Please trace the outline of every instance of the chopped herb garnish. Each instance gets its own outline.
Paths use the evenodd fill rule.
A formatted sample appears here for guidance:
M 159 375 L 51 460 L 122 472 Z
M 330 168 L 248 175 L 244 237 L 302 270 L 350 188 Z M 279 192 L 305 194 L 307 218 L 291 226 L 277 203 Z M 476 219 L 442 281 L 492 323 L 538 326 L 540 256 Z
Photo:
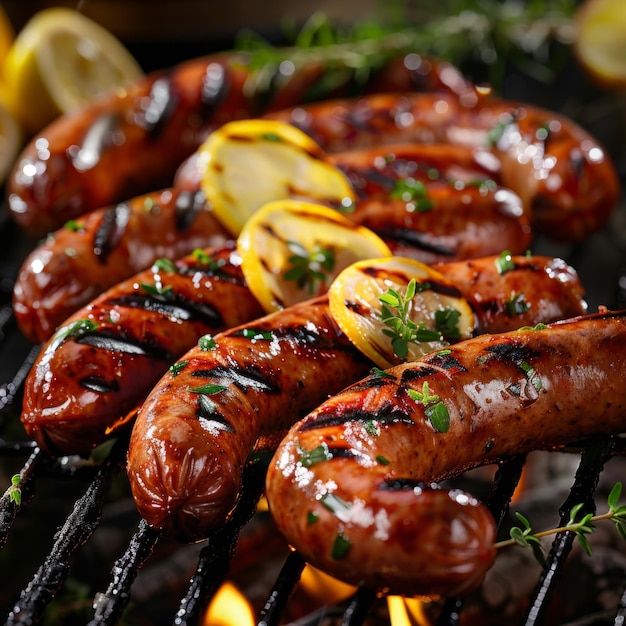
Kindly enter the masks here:
M 333 559 L 338 560 L 345 558 L 352 544 L 350 540 L 342 533 L 338 533 L 335 539 L 332 547 L 331 556 Z
M 70 337 L 80 337 L 97 329 L 98 325 L 93 321 L 89 319 L 80 319 L 64 327 L 62 327 L 54 334 L 54 341 L 58 343 Z
M 177 268 L 174 262 L 167 258 L 161 258 L 157 259 L 153 265 L 153 269 L 157 271 L 162 271 L 174 273 L 177 273 Z
M 263 331 L 251 328 L 247 328 L 242 330 L 239 334 L 243 337 L 254 341 L 261 340 L 271 341 L 275 339 L 274 334 L 270 331 Z
M 417 291 L 423 291 L 431 286 L 427 283 L 417 283 L 415 279 L 411 279 L 408 284 L 404 295 L 390 288 L 378 298 L 382 304 L 381 311 L 381 320 L 388 328 L 381 331 L 391 339 L 394 352 L 400 359 L 406 358 L 408 351 L 408 344 L 412 343 L 438 341 L 442 340 L 441 333 L 427 328 L 424 322 L 417 324 L 410 319 L 410 304 Z
M 542 382 L 540 377 L 532 366 L 525 362 L 520 363 L 520 367 L 525 374 L 527 378 L 534 388 L 539 392 L 542 388 Z
M 201 336 L 198 342 L 198 346 L 200 350 L 204 351 L 208 351 L 215 350 L 217 346 L 215 339 L 209 334 Z
M 149 294 L 152 295 L 163 296 L 161 297 L 169 298 L 173 297 L 174 293 L 172 286 L 164 286 L 160 283 L 152 285 L 145 283 L 140 283 L 140 287 Z
M 195 393 L 206 395 L 214 395 L 223 391 L 228 387 L 217 384 L 207 384 L 202 386 L 194 387 L 188 387 L 188 391 Z
M 320 500 L 321 504 L 340 519 L 345 518 L 351 507 L 349 503 L 335 495 L 331 493 L 327 493 Z
M 516 268 L 513 259 L 512 254 L 507 250 L 505 250 L 496 258 L 495 263 L 497 270 L 499 274 L 503 274 Z
M 370 436 L 375 437 L 379 436 L 380 432 L 379 428 L 373 420 L 369 420 L 363 424 L 366 431 Z
M 423 182 L 411 177 L 396 181 L 394 188 L 390 194 L 390 198 L 404 200 L 402 201 L 414 203 L 415 211 L 420 212 L 425 212 L 433 209 L 433 202 L 428 196 L 427 189 Z
M 498 143 L 505 133 L 507 129 L 510 125 L 514 123 L 514 119 L 510 116 L 505 120 L 503 120 L 496 122 L 487 135 L 486 142 L 488 146 L 494 146 Z
M 310 251 L 296 241 L 288 241 L 287 246 L 292 255 L 288 260 L 290 267 L 284 274 L 285 280 L 294 280 L 299 289 L 305 289 L 311 295 L 315 294 L 319 283 L 325 283 L 328 279 L 335 266 L 335 258 L 333 250 L 316 246 Z
M 375 378 L 394 378 L 392 374 L 389 373 L 383 369 L 380 368 L 375 366 L 370 371 L 371 376 Z
M 84 225 L 75 220 L 70 220 L 65 223 L 65 228 L 68 230 L 72 232 L 79 232 L 84 230 Z
M 16 506 L 20 506 L 22 501 L 22 492 L 20 486 L 21 478 L 19 474 L 14 474 L 11 479 L 11 484 L 6 493 L 8 496 L 10 501 L 14 503 Z
M 309 451 L 300 450 L 301 458 L 301 464 L 305 467 L 310 467 L 318 463 L 327 461 L 333 458 L 330 452 L 327 444 L 320 444 L 319 446 Z
M 437 331 L 446 338 L 453 339 L 460 339 L 460 331 L 458 325 L 460 317 L 460 313 L 457 309 L 450 308 L 435 311 L 435 327 Z
M 382 455 L 377 455 L 376 458 L 377 463 L 378 463 L 385 466 L 390 464 L 390 463 L 389 459 L 388 459 Z
M 522 293 L 518 294 L 514 294 L 510 299 L 505 302 L 505 311 L 508 316 L 512 317 L 523 314 L 529 310 L 530 305 L 525 299 L 525 295 Z
M 169 371 L 172 376 L 176 376 L 188 365 L 189 361 L 187 360 L 183 360 L 173 364 L 169 367 Z
M 434 428 L 440 433 L 444 433 L 449 430 L 450 422 L 450 416 L 447 407 L 437 394 L 431 394 L 428 382 L 424 381 L 422 387 L 422 392 L 408 388 L 407 393 L 411 399 L 422 404 L 425 408 L 425 414 Z
M 268 133 L 263 133 L 260 135 L 263 140 L 273 142 L 279 142 L 283 141 L 282 137 L 279 134 L 275 133 L 267 132 Z
M 319 520 L 319 514 L 315 513 L 316 512 L 309 511 L 307 515 L 307 525 L 311 525 L 315 523 Z

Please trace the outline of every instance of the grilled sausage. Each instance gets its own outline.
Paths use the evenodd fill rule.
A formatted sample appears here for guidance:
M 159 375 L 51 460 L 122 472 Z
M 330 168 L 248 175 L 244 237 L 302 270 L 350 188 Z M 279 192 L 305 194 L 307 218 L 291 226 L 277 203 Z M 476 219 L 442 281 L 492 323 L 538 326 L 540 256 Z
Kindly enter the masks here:
M 69 223 L 51 235 L 31 252 L 22 263 L 13 290 L 13 309 L 16 320 L 23 334 L 36 344 L 47 341 L 58 325 L 110 287 L 149 267 L 156 260 L 161 257 L 176 258 L 189 253 L 194 249 L 223 245 L 229 237 L 213 213 L 202 191 L 173 188 L 151 193 L 114 206 L 95 210 Z
M 253 52 L 222 53 L 185 62 L 170 70 L 151 73 L 123 90 L 117 90 L 94 101 L 76 112 L 60 117 L 35 136 L 19 156 L 7 183 L 9 212 L 23 230 L 34 237 L 40 237 L 87 211 L 119 202 L 140 194 L 170 185 L 176 169 L 204 140 L 209 132 L 228 121 L 251 117 L 311 100 L 362 92 L 442 89 L 463 92 L 470 87 L 453 66 L 418 56 L 408 44 L 394 49 L 381 49 L 366 58 L 372 70 L 366 80 L 348 63 L 342 48 L 302 51 L 286 49 L 281 54 L 286 63 L 279 63 L 278 52 L 275 60 L 260 65 Z M 326 69 L 332 72 L 332 80 L 324 81 Z
M 291 429 L 276 452 L 267 476 L 267 497 L 277 526 L 308 561 L 342 580 L 395 593 L 429 595 L 466 593 L 478 585 L 494 559 L 494 521 L 472 495 L 433 489 L 426 486 L 475 466 L 536 449 L 554 448 L 595 435 L 624 431 L 626 398 L 622 382 L 626 373 L 626 312 L 602 312 L 557 323 L 542 329 L 528 329 L 474 338 L 387 371 L 383 376 L 372 374 L 321 405 Z
M 352 346 L 336 325 L 328 310 L 328 302 L 325 296 L 269 315 L 238 328 L 228 330 L 215 337 L 216 347 L 211 351 L 203 351 L 196 347 L 181 357 L 185 367 L 165 375 L 154 388 L 139 412 L 132 433 L 128 457 L 128 477 L 140 513 L 151 525 L 180 540 L 198 540 L 209 530 L 223 523 L 237 500 L 243 464 L 260 436 L 285 429 L 304 413 L 372 367 L 372 363 Z M 496 292 L 495 283 L 500 282 L 502 295 L 510 293 L 509 280 L 517 284 L 518 272 L 525 275 L 528 301 L 546 296 L 533 292 L 533 277 L 541 275 L 537 291 L 543 292 L 548 283 L 561 280 L 553 273 L 537 271 L 530 263 L 510 272 L 499 273 L 492 258 L 492 283 L 484 299 L 491 299 Z M 564 315 L 584 312 L 584 302 L 565 298 Z M 508 323 L 510 328 L 516 328 L 520 320 L 506 316 L 497 326 Z M 556 290 L 573 288 L 574 293 L 579 292 L 575 282 L 564 281 Z M 474 284 L 459 285 L 460 292 L 472 293 Z M 536 259 L 536 267 L 547 266 L 549 262 Z M 481 302 L 480 294 L 475 294 L 469 301 Z M 538 313 L 548 313 L 548 309 L 539 307 Z
M 452 143 L 481 149 L 480 155 L 498 170 L 500 183 L 519 194 L 530 211 L 533 223 L 539 231 L 559 240 L 579 241 L 605 225 L 618 197 L 618 181 L 612 162 L 601 146 L 586 132 L 571 120 L 550 111 L 527 105 L 477 96 L 473 99 L 445 94 L 394 94 L 363 97 L 356 100 L 334 100 L 269 114 L 269 118 L 282 120 L 295 125 L 310 135 L 329 153 L 374 144 L 414 141 Z
M 26 380 L 21 419 L 27 433 L 43 448 L 54 454 L 67 454 L 88 451 L 130 420 L 150 388 L 176 359 L 207 333 L 213 333 L 261 315 L 262 309 L 245 284 L 241 273 L 239 257 L 232 242 L 221 248 L 190 255 L 170 265 L 155 266 L 112 288 L 69 318 L 43 347 Z
M 413 145 L 397 146 L 391 153 L 388 148 L 336 155 L 332 160 L 349 178 L 358 197 L 355 210 L 347 216 L 379 233 L 397 254 L 412 256 L 428 263 L 489 255 L 507 248 L 516 253 L 524 252 L 531 243 L 531 229 L 518 196 L 494 186 L 488 171 L 476 162 L 474 151 L 462 147 Z M 177 181 L 185 189 L 175 188 L 141 196 L 113 208 L 96 210 L 57 231 L 31 253 L 22 265 L 14 288 L 13 301 L 16 319 L 23 333 L 35 343 L 46 341 L 57 326 L 76 310 L 85 305 L 107 288 L 147 267 L 157 258 L 186 254 L 195 248 L 217 245 L 225 241 L 225 231 L 211 211 L 211 206 L 200 191 L 198 177 Z M 399 186 L 409 180 L 423 181 L 423 187 L 408 189 L 408 200 L 392 199 Z

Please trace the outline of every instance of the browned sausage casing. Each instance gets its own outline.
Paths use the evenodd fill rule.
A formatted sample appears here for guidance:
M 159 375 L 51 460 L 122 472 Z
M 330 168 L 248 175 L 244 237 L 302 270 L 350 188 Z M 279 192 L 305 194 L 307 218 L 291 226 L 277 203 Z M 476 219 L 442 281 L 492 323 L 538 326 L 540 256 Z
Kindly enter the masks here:
M 247 287 L 241 273 L 239 256 L 232 243 L 221 248 L 205 250 L 201 255 L 193 254 L 163 268 L 153 267 L 112 288 L 68 319 L 44 346 L 26 380 L 21 419 L 27 433 L 52 454 L 69 454 L 88 451 L 103 441 L 131 418 L 151 387 L 177 358 L 197 342 L 203 334 L 216 332 L 262 315 L 262 309 Z
M 40 237 L 62 226 L 66 221 L 92 209 L 117 203 L 133 196 L 170 185 L 176 169 L 202 142 L 212 130 L 231 120 L 254 117 L 303 102 L 349 93 L 437 89 L 465 91 L 469 85 L 451 65 L 420 57 L 408 49 L 385 51 L 378 58 L 367 81 L 360 81 L 341 55 L 334 59 L 329 49 L 316 59 L 315 53 L 305 59 L 286 50 L 284 57 L 291 63 L 285 73 L 279 64 L 259 67 L 246 52 L 222 53 L 185 62 L 170 70 L 151 73 L 123 90 L 117 90 L 72 113 L 59 118 L 35 136 L 22 152 L 8 181 L 8 202 L 12 217 L 30 236 Z M 328 67 L 336 79 L 342 70 L 343 81 L 323 81 Z
M 215 350 L 203 351 L 196 347 L 181 358 L 186 365 L 174 375 L 166 374 L 154 388 L 141 408 L 133 429 L 128 458 L 128 476 L 139 511 L 150 524 L 179 539 L 192 540 L 202 538 L 207 531 L 222 524 L 237 501 L 243 465 L 259 437 L 286 428 L 300 416 L 371 368 L 373 364 L 352 346 L 336 325 L 329 312 L 327 298 L 323 297 L 281 311 L 217 335 Z M 562 280 L 548 270 L 551 260 L 534 257 L 534 263 L 514 259 L 518 269 L 499 274 L 494 257 L 482 266 L 483 279 L 475 284 L 469 281 L 459 284 L 459 291 L 468 297 L 472 305 L 486 306 L 487 300 L 503 301 L 522 275 L 528 303 L 542 300 L 547 292 L 560 301 L 562 291 L 581 294 L 573 270 L 565 271 L 572 279 Z M 526 322 L 547 321 L 539 317 L 547 313 L 560 315 L 577 314 L 585 310 L 584 302 L 575 295 L 562 299 L 563 309 L 557 312 L 530 304 L 528 315 L 510 317 L 503 312 L 495 327 L 515 328 Z M 485 331 L 496 316 L 498 305 L 483 320 Z M 482 297 L 474 288 L 480 284 L 489 285 Z M 475 276 L 477 269 L 459 270 Z
M 381 374 L 373 374 L 334 396 L 293 427 L 278 448 L 267 476 L 267 496 L 275 521 L 290 542 L 312 564 L 341 579 L 395 593 L 430 595 L 465 593 L 478 586 L 494 557 L 494 523 L 488 512 L 469 494 L 428 489 L 427 485 L 475 466 L 536 449 L 553 448 L 594 435 L 624 432 L 626 397 L 623 383 L 626 372 L 626 312 L 605 312 L 559 322 L 541 329 L 528 329 L 473 338 Z
M 604 226 L 618 199 L 618 181 L 613 164 L 603 148 L 583 129 L 563 116 L 534 106 L 481 97 L 464 98 L 442 94 L 421 94 L 377 95 L 351 100 L 337 100 L 299 107 L 267 115 L 295 125 L 311 136 L 327 151 L 334 152 L 373 144 L 421 141 L 458 144 L 481 149 L 481 155 L 489 163 L 495 162 L 501 184 L 519 194 L 530 211 L 534 225 L 541 231 L 556 239 L 578 241 Z
M 22 332 L 35 343 L 45 342 L 65 319 L 109 288 L 150 266 L 157 259 L 164 257 L 175 259 L 197 248 L 222 245 L 229 237 L 214 215 L 202 192 L 173 188 L 150 193 L 112 207 L 97 209 L 59 229 L 33 250 L 22 263 L 13 291 L 13 309 L 16 320 Z
M 353 184 L 358 197 L 354 212 L 347 214 L 354 221 L 370 228 L 386 239 L 395 253 L 411 256 L 428 263 L 478 257 L 495 253 L 507 248 L 514 253 L 524 252 L 531 244 L 531 228 L 519 197 L 495 185 L 488 170 L 480 166 L 472 150 L 463 147 L 414 145 L 371 150 L 334 156 L 333 162 L 344 171 Z M 198 189 L 199 181 L 187 179 L 178 182 L 186 189 L 174 188 L 139 197 L 111 208 L 96 210 L 57 231 L 31 253 L 21 266 L 13 294 L 14 313 L 22 332 L 34 342 L 44 342 L 66 318 L 105 289 L 147 267 L 158 258 L 185 254 L 197 247 L 216 245 L 224 241 L 225 231 L 211 211 L 211 205 Z M 399 184 L 410 178 L 423 181 L 425 187 L 421 196 L 405 200 L 391 199 Z

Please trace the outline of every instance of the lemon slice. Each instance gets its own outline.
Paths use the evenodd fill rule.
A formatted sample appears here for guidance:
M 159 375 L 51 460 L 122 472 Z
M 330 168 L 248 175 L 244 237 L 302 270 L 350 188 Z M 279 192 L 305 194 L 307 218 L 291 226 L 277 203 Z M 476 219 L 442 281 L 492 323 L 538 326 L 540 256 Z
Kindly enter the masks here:
M 626 84 L 626 2 L 622 0 L 586 0 L 579 8 L 575 17 L 577 32 L 574 44 L 574 50 L 576 57 L 589 76 L 598 83 L 609 88 L 623 88 Z
M 357 262 L 343 270 L 329 288 L 330 311 L 338 325 L 355 346 L 383 370 L 405 361 L 411 361 L 431 351 L 442 348 L 453 342 L 471 337 L 474 329 L 474 314 L 468 302 L 461 296 L 459 291 L 447 278 L 421 262 L 401 257 L 391 257 Z M 383 304 L 381 297 L 391 301 L 395 300 L 394 292 L 403 302 L 404 313 L 391 304 Z M 415 293 L 412 297 L 408 287 L 413 278 L 415 282 Z M 391 315 L 389 322 L 385 324 L 383 312 L 385 307 Z M 405 338 L 401 338 L 406 329 L 413 329 Z
M 236 243 L 242 260 L 242 272 L 250 290 L 267 312 L 278 310 L 326 292 L 328 287 L 340 271 L 358 260 L 392 255 L 390 249 L 378 236 L 367 228 L 353 223 L 335 210 L 318 204 L 295 200 L 280 200 L 268 203 L 256 211 L 245 224 Z
M 29 133 L 34 133 L 60 114 L 68 112 L 80 106 L 105 90 L 120 86 L 142 75 L 142 70 L 132 55 L 115 36 L 95 22 L 73 9 L 61 7 L 56 7 L 42 10 L 35 14 L 18 33 L 5 61 L 5 79 L 10 98 L 10 107 L 13 113 Z
M 271 201 L 292 198 L 311 201 L 330 206 L 351 205 L 354 200 L 354 193 L 348 180 L 340 170 L 324 161 L 325 153 L 310 137 L 295 127 L 280 121 L 250 119 L 228 123 L 211 133 L 199 150 L 198 165 L 203 191 L 211 200 L 216 215 L 233 236 L 237 236 L 247 219 L 261 206 Z
M 12 24 L 2 6 L 0 6 L 0 67 L 2 67 L 2 74 L 5 60 L 10 49 L 14 42 L 15 36 L 15 32 Z
M 23 134 L 21 128 L 8 109 L 3 103 L 2 97 L 0 97 L 0 185 L 4 182 L 17 157 L 22 144 Z

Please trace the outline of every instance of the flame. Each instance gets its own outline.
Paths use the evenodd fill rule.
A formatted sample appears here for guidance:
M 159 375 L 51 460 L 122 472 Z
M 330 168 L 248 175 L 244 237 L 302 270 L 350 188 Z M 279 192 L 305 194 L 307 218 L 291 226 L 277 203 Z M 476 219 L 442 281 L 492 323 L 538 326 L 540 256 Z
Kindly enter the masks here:
M 356 587 L 340 581 L 312 566 L 307 564 L 302 573 L 300 583 L 301 588 L 311 599 L 324 605 L 337 603 L 346 599 L 355 593 Z
M 205 614 L 202 626 L 255 626 L 256 622 L 254 613 L 249 603 L 236 585 L 230 582 L 225 582 L 220 588 L 212 600 Z
M 424 608 L 426 601 L 422 599 L 397 596 L 387 596 L 387 603 L 391 626 L 429 626 L 431 621 L 426 614 Z

